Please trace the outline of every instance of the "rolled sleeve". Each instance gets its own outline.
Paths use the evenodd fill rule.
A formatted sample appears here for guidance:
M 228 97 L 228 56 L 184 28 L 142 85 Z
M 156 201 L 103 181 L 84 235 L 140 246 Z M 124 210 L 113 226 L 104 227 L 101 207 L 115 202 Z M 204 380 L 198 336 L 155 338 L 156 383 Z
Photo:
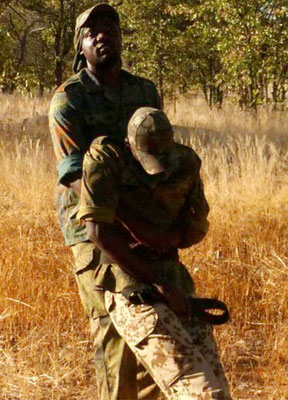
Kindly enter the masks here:
M 115 221 L 116 217 L 116 212 L 112 208 L 106 207 L 98 207 L 80 206 L 77 216 L 78 219 L 83 219 L 87 221 L 91 221 L 107 223 L 112 223 Z
M 119 198 L 119 166 L 118 159 L 115 153 L 109 146 L 103 145 L 96 145 L 92 143 L 89 151 L 85 154 L 83 162 L 83 170 L 81 194 L 79 211 L 76 218 L 88 221 L 111 223 L 115 221 Z
M 52 140 L 57 161 L 59 164 L 65 158 L 78 153 L 84 153 L 87 148 L 87 139 L 84 134 L 85 130 L 85 122 L 80 111 L 80 99 L 77 104 L 78 94 L 74 93 L 69 96 L 65 91 L 61 91 L 55 93 L 52 99 L 49 112 L 49 124 Z
M 71 181 L 71 177 L 82 173 L 82 167 L 83 157 L 81 153 L 76 153 L 68 156 L 62 159 L 58 165 L 57 169 L 58 171 L 58 183 L 60 183 L 66 186 L 68 186 Z

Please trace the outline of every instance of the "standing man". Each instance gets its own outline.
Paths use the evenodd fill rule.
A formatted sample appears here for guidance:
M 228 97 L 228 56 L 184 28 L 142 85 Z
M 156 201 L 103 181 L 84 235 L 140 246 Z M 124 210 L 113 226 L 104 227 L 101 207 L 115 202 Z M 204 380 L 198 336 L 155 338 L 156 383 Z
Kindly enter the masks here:
M 99 4 L 82 13 L 77 19 L 76 24 L 74 41 L 76 53 L 73 65 L 74 75 L 59 87 L 52 99 L 49 117 L 50 128 L 58 165 L 59 213 L 61 227 L 65 238 L 66 244 L 72 246 L 87 241 L 88 237 L 85 228 L 75 218 L 79 198 L 83 156 L 94 138 L 103 135 L 112 137 L 121 142 L 126 136 L 127 124 L 134 111 L 141 106 L 147 106 L 160 107 L 160 100 L 153 82 L 132 75 L 121 69 L 121 32 L 119 24 L 119 16 L 115 9 L 107 4 Z
M 128 121 L 135 110 L 141 106 L 160 107 L 160 99 L 154 85 L 151 81 L 135 76 L 121 69 L 121 32 L 118 12 L 108 4 L 98 4 L 82 13 L 76 20 L 74 43 L 76 52 L 73 67 L 75 74 L 57 89 L 52 99 L 49 117 L 50 129 L 57 161 L 58 177 L 58 208 L 60 225 L 65 239 L 66 245 L 71 246 L 75 259 L 75 273 L 81 299 L 84 307 L 90 319 L 92 336 L 97 336 L 93 318 L 99 314 L 89 306 L 94 303 L 98 293 L 89 290 L 90 281 L 99 260 L 99 249 L 90 241 L 84 224 L 76 219 L 81 188 L 82 166 L 83 157 L 94 138 L 104 135 L 113 138 L 121 147 L 126 136 Z M 113 358 L 114 370 L 109 372 L 110 386 L 115 388 L 115 397 L 117 394 L 119 377 L 117 364 L 124 346 L 124 342 L 121 338 L 113 343 L 114 354 Z M 101 369 L 101 361 L 97 360 L 96 367 Z
M 202 240 L 208 229 L 207 215 L 209 210 L 204 194 L 200 174 L 201 161 L 192 149 L 174 142 L 172 125 L 161 110 L 149 107 L 142 107 L 133 114 L 128 126 L 128 135 L 125 148 L 119 147 L 113 138 L 103 136 L 94 140 L 84 159 L 81 198 L 78 217 L 85 220 L 90 240 L 101 250 L 101 262 L 95 269 L 89 288 L 95 293 L 94 302 L 89 303 L 90 313 L 94 313 L 97 340 L 96 357 L 100 367 L 97 376 L 99 383 L 98 400 L 121 399 L 131 400 L 140 399 L 155 399 L 149 381 L 143 381 L 143 371 L 148 372 L 168 400 L 229 400 L 230 396 L 206 314 L 195 297 L 193 283 L 184 265 L 179 262 L 177 249 L 188 247 Z M 115 368 L 115 343 L 124 339 L 123 348 L 118 347 L 118 378 L 115 382 L 111 377 Z

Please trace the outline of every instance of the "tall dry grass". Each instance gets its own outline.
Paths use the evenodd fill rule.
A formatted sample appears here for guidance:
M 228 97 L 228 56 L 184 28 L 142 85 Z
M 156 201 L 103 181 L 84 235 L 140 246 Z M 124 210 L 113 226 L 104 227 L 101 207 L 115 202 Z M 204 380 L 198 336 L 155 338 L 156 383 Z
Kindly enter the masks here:
M 222 357 L 235 399 L 264 399 L 283 400 L 288 398 L 288 310 L 288 235 L 288 207 L 287 203 L 288 193 L 288 115 L 261 111 L 257 121 L 254 116 L 228 106 L 221 111 L 211 110 L 199 99 L 186 101 L 177 108 L 171 107 L 167 110 L 176 123 L 194 127 L 194 132 L 186 140 L 201 156 L 203 163 L 202 173 L 211 210 L 210 218 L 211 228 L 207 237 L 200 246 L 182 252 L 183 259 L 190 267 L 200 294 L 220 297 L 226 301 L 230 308 L 232 316 L 231 324 L 216 330 Z
M 216 296 L 227 301 L 232 315 L 231 323 L 216 329 L 216 335 L 234 399 L 264 399 L 283 400 L 288 398 L 288 321 L 287 302 L 288 298 L 287 201 L 288 190 L 287 167 L 288 120 L 286 116 L 262 115 L 269 123 L 269 128 L 232 108 L 222 112 L 210 111 L 197 98 L 191 103 L 186 99 L 178 108 L 168 107 L 168 113 L 174 123 L 194 127 L 194 132 L 187 140 L 201 156 L 203 161 L 202 171 L 211 211 L 210 218 L 211 228 L 207 237 L 199 246 L 182 252 L 182 258 L 195 278 L 198 294 Z M 2 195 L 0 206 L 1 227 L 0 254 L 0 399 L 19 400 L 65 399 L 90 400 L 95 399 L 95 385 L 89 329 L 79 301 L 72 271 L 72 259 L 69 249 L 64 247 L 55 212 L 55 163 L 50 141 L 46 139 L 36 139 L 32 132 L 21 136 L 21 132 L 12 131 L 15 123 L 35 114 L 31 109 L 41 114 L 47 111 L 48 102 L 19 97 L 1 96 L 0 118 L 2 122 L 0 134 L 0 188 Z

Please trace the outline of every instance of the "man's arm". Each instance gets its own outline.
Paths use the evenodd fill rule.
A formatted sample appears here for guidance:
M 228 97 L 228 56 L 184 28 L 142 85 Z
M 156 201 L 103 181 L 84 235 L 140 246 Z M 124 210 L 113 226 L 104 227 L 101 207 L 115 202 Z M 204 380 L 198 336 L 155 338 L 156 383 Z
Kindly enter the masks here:
M 118 216 L 119 221 L 127 228 L 135 240 L 149 247 L 155 251 L 160 253 L 167 252 L 171 247 L 182 248 L 186 248 L 198 243 L 204 238 L 208 231 L 209 225 L 207 218 L 209 211 L 209 206 L 205 197 L 202 181 L 199 174 L 201 163 L 200 159 L 194 154 L 191 165 L 189 163 L 189 171 L 194 174 L 191 177 L 191 188 L 184 204 L 180 211 L 178 216 L 170 230 L 166 231 L 162 231 L 153 225 L 139 219 L 135 220 L 129 219 L 126 214 L 125 217 Z
M 131 249 L 128 242 L 117 229 L 116 218 L 116 210 L 118 209 L 119 195 L 119 185 L 121 182 L 121 170 L 119 162 L 120 159 L 118 151 L 114 145 L 104 144 L 96 144 L 93 142 L 84 158 L 80 206 L 78 218 L 85 220 L 89 237 L 104 254 L 121 268 L 141 282 L 157 284 L 158 279 L 154 270 L 155 264 L 138 257 Z M 169 305 L 176 313 L 182 312 L 185 307 L 186 302 L 184 294 L 175 288 L 161 285 L 158 288 L 166 298 Z
M 175 228 L 180 227 L 182 234 L 179 244 L 179 248 L 187 248 L 191 246 L 200 242 L 206 235 L 208 231 L 209 227 L 209 223 L 207 219 L 209 211 L 209 206 L 205 197 L 203 185 L 202 181 L 199 176 L 199 178 L 194 185 L 185 203 L 180 212 L 177 220 L 175 223 Z
M 84 220 L 86 224 L 89 239 L 112 261 L 116 263 L 125 271 L 133 276 L 141 282 L 151 283 L 155 281 L 155 277 L 150 264 L 144 260 L 135 255 L 129 246 L 130 240 L 123 237 L 123 232 L 118 231 L 116 220 L 116 210 L 118 209 L 119 197 L 119 186 L 121 183 L 121 158 L 122 150 L 107 138 L 102 140 L 98 139 L 92 142 L 89 150 L 84 157 L 80 204 L 78 218 Z
M 83 154 L 87 146 L 85 138 L 83 134 L 84 128 L 84 123 L 78 110 L 81 100 L 77 92 L 70 93 L 71 89 L 67 88 L 60 87 L 53 96 L 51 103 L 49 114 L 49 125 L 54 149 L 57 161 L 58 177 L 58 182 L 63 185 L 73 187 L 79 196 L 80 182 L 76 182 L 81 179 Z M 69 93 L 65 93 L 67 89 Z
M 117 229 L 114 223 L 109 223 L 86 221 L 86 225 L 89 239 L 96 244 L 97 247 L 113 262 L 117 263 L 120 268 L 141 282 L 148 283 L 155 283 L 156 277 L 149 263 L 135 255 L 131 250 L 127 241 Z
M 125 217 L 118 215 L 119 220 L 129 231 L 135 239 L 159 253 L 166 252 L 172 247 L 181 248 L 186 248 L 198 243 L 205 237 L 209 227 L 207 216 L 209 212 L 209 206 L 205 197 L 202 181 L 200 177 L 200 173 L 201 161 L 198 156 L 194 153 L 193 157 L 188 158 L 188 165 L 187 167 L 191 181 L 191 186 L 189 192 L 187 193 L 186 200 L 180 211 L 178 216 L 170 230 L 163 231 L 153 225 L 140 220 L 142 219 L 133 220 L 125 215 Z
M 126 216 L 125 220 L 118 219 L 130 233 L 134 239 L 140 243 L 145 245 L 155 251 L 161 253 L 169 251 L 169 249 L 173 248 L 178 247 L 182 236 L 181 229 L 177 228 L 174 228 L 168 231 L 163 231 L 148 223 L 139 219 L 128 219 Z
M 141 282 L 148 284 L 153 284 L 163 296 L 168 305 L 176 314 L 185 316 L 187 311 L 187 300 L 183 292 L 172 285 L 161 285 L 157 284 L 157 278 L 153 268 L 153 263 L 149 263 L 134 254 L 126 241 L 118 231 L 114 224 L 108 223 L 98 223 L 91 221 L 86 221 L 86 225 L 89 238 L 101 251 L 122 269 L 129 274 Z

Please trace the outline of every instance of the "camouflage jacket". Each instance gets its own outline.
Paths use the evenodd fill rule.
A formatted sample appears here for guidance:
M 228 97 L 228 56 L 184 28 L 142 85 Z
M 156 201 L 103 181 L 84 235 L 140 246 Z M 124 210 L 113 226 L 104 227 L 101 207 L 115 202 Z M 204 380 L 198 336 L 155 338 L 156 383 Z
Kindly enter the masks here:
M 71 181 L 75 181 L 75 176 L 81 176 L 83 156 L 88 149 L 93 139 L 99 136 L 106 135 L 122 142 L 126 135 L 127 123 L 136 109 L 142 106 L 149 106 L 160 108 L 160 100 L 154 84 L 150 81 L 133 75 L 125 71 L 121 71 L 121 81 L 120 90 L 114 91 L 100 84 L 96 78 L 87 69 L 83 69 L 60 86 L 56 91 L 52 99 L 49 115 L 49 125 L 57 161 L 58 177 L 58 210 L 60 225 L 67 245 L 72 245 L 87 240 L 86 230 L 83 224 L 76 219 L 79 199 L 73 189 L 69 186 Z
M 158 175 L 151 176 L 145 173 L 131 154 L 130 150 L 121 148 L 109 138 L 102 137 L 94 140 L 84 158 L 83 167 L 83 178 L 79 213 L 78 218 L 98 222 L 114 223 L 118 224 L 117 218 L 123 221 L 129 219 L 140 220 L 162 231 L 167 231 L 176 226 L 180 226 L 182 233 L 182 245 L 189 241 L 189 236 L 199 230 L 206 234 L 209 225 L 207 219 L 209 207 L 205 198 L 199 172 L 200 172 L 201 161 L 193 150 L 185 146 L 175 143 L 169 157 L 169 168 L 164 176 Z M 155 268 L 158 268 L 159 283 L 180 281 L 192 289 L 192 283 L 184 267 L 170 254 L 163 256 L 156 255 L 144 246 L 133 247 L 133 237 L 129 239 L 127 234 L 128 241 L 131 239 L 131 248 L 141 257 L 155 261 Z M 117 275 L 117 283 L 123 282 L 110 290 L 119 290 L 130 282 L 126 275 L 119 269 L 113 273 Z M 167 258 L 173 261 L 167 268 Z

